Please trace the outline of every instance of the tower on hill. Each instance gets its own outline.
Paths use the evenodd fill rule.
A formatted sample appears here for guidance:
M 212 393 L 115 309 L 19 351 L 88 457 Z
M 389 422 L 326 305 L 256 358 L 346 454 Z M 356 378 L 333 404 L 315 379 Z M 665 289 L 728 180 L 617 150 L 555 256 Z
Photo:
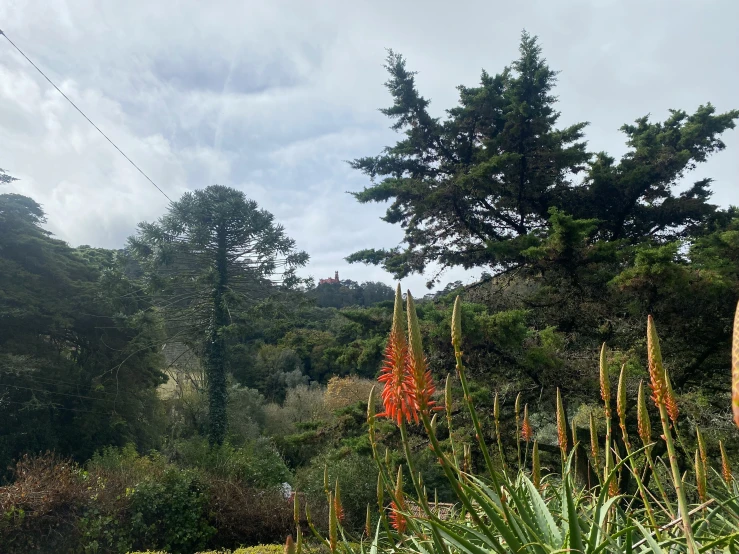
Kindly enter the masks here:
M 334 278 L 330 278 L 320 279 L 319 281 L 319 285 L 322 284 L 337 284 L 340 282 L 339 279 L 339 272 L 335 270 L 335 274 Z

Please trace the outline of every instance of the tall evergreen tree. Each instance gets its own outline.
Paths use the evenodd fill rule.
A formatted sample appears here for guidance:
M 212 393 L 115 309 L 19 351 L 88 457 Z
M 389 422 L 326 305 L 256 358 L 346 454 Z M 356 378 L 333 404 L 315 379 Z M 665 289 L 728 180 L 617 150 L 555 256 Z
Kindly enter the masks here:
M 428 115 L 428 101 L 417 92 L 414 77 L 399 54 L 389 52 L 386 66 L 391 76 L 386 85 L 395 103 L 381 112 L 396 120 L 392 128 L 405 133 L 406 137 L 377 156 L 355 159 L 351 165 L 368 175 L 374 184 L 353 195 L 362 203 L 392 201 L 383 220 L 404 227 L 404 243 L 390 250 L 366 249 L 350 255 L 348 261 L 379 264 L 399 278 L 414 272 L 422 273 L 431 262 L 443 269 L 453 266 L 491 268 L 494 272 L 522 266 L 530 268 L 552 234 L 562 233 L 565 215 L 584 222 L 576 224 L 590 229 L 586 240 L 624 241 L 631 244 L 646 240 L 668 241 L 695 232 L 715 214 L 716 207 L 708 203 L 711 179 L 702 179 L 680 194 L 673 192 L 683 177 L 711 154 L 725 148 L 719 135 L 734 126 L 739 110 L 718 114 L 711 104 L 699 107 L 693 115 L 676 109 L 665 122 L 650 122 L 646 116 L 623 128 L 630 149 L 618 163 L 605 153 L 590 155 L 583 140 L 584 122 L 558 130 L 553 90 L 557 74 L 548 67 L 535 38 L 523 32 L 518 60 L 494 77 L 483 71 L 479 88 L 459 87 L 459 106 L 449 110 L 443 122 Z M 572 274 L 573 257 L 564 260 Z M 431 276 L 430 285 L 439 275 Z
M 44 229 L 45 215 L 40 206 L 30 198 L 16 194 L 1 194 L 0 199 L 0 421 L 0 468 L 5 469 L 11 461 L 25 452 L 52 450 L 84 460 L 102 446 L 134 443 L 145 450 L 158 445 L 161 416 L 155 390 L 162 381 L 160 346 L 162 342 L 161 321 L 153 312 L 144 310 L 149 305 L 118 267 L 115 253 L 109 251 L 71 248 Z
M 399 224 L 405 229 L 404 247 L 390 250 L 363 250 L 350 256 L 348 261 L 381 264 L 399 278 L 412 272 L 422 272 L 429 263 L 436 262 L 443 268 L 458 265 L 469 267 L 487 265 L 500 268 L 519 263 L 522 251 L 531 245 L 530 234 L 546 228 L 550 210 L 569 187 L 571 176 L 583 170 L 589 157 L 582 139 L 583 122 L 561 129 L 555 127 L 560 114 L 554 108 L 555 97 L 551 93 L 557 74 L 548 67 L 535 38 L 523 32 L 519 59 L 495 77 L 483 71 L 479 88 L 459 87 L 460 106 L 447 111 L 448 118 L 443 122 L 430 116 L 427 110 L 429 102 L 417 92 L 413 72 L 408 71 L 403 57 L 390 51 L 386 66 L 391 78 L 386 84 L 394 100 L 393 106 L 381 112 L 397 120 L 392 129 L 405 131 L 406 138 L 377 156 L 353 160 L 352 166 L 368 175 L 374 181 L 379 175 L 383 180 L 354 195 L 361 203 L 393 200 L 383 220 Z
M 308 261 L 307 253 L 295 251 L 295 241 L 286 236 L 283 227 L 275 222 L 272 214 L 260 208 L 240 191 L 221 186 L 210 186 L 205 189 L 186 194 L 171 205 L 168 213 L 155 223 L 140 223 L 138 235 L 129 239 L 129 244 L 147 269 L 152 288 L 162 301 L 170 326 L 179 338 L 201 346 L 205 361 L 209 401 L 209 438 L 212 444 L 222 444 L 226 434 L 227 375 L 226 342 L 228 331 L 238 323 L 246 310 L 275 293 L 277 285 L 288 288 L 300 281 L 294 272 Z

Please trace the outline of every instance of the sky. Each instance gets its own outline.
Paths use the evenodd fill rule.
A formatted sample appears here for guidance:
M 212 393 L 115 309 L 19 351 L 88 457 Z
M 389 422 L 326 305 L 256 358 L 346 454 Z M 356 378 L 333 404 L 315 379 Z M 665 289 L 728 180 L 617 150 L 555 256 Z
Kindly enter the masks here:
M 391 105 L 383 65 L 387 47 L 404 54 L 435 117 L 457 104 L 456 85 L 477 85 L 482 68 L 495 75 L 515 59 L 522 29 L 538 36 L 551 68 L 561 71 L 556 91 L 561 126 L 586 120 L 589 148 L 619 157 L 627 150 L 618 127 L 645 115 L 664 121 L 670 108 L 692 111 L 709 101 L 721 112 L 739 107 L 739 33 L 739 3 L 734 0 L 609 0 L 359 1 L 168 1 L 4 0 L 0 5 L 0 27 L 94 122 L 174 200 L 186 191 L 217 184 L 238 188 L 274 215 L 312 260 L 302 274 L 322 278 L 340 271 L 340 278 L 393 282 L 392 276 L 378 267 L 346 263 L 343 258 L 358 249 L 392 247 L 402 239 L 402 229 L 379 220 L 387 206 L 359 204 L 349 193 L 369 185 L 368 178 L 345 163 L 357 157 L 375 155 L 400 138 L 377 109 Z M 164 213 L 169 202 L 68 104 L 5 40 L 0 37 L 0 167 L 20 179 L 1 191 L 22 193 L 41 203 L 47 214 L 49 230 L 68 243 L 120 249 L 140 221 L 153 221 Z M 725 133 L 727 148 L 689 175 L 690 183 L 705 176 L 715 178 L 713 203 L 739 205 L 739 132 Z M 441 286 L 456 279 L 471 283 L 479 273 L 453 269 L 442 275 Z M 424 275 L 403 279 L 403 286 L 425 294 Z

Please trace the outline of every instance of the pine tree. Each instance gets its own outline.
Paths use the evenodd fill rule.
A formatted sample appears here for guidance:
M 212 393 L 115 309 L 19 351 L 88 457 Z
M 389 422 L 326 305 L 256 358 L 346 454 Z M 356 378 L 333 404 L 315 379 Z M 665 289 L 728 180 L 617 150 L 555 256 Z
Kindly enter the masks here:
M 354 160 L 351 164 L 374 180 L 379 176 L 384 179 L 354 195 L 361 203 L 393 200 L 383 220 L 403 225 L 405 232 L 405 247 L 388 250 L 363 250 L 350 256 L 348 261 L 381 264 L 398 277 L 423 270 L 430 263 L 436 262 L 443 268 L 456 265 L 506 267 L 522 262 L 521 252 L 530 246 L 532 233 L 547 227 L 550 209 L 569 187 L 571 175 L 583 170 L 589 157 L 581 138 L 585 122 L 557 130 L 559 114 L 554 108 L 555 98 L 551 93 L 556 81 L 556 73 L 550 69 L 535 38 L 524 32 L 520 44 L 520 58 L 500 74 L 492 76 L 483 71 L 479 88 L 458 87 L 461 105 L 448 111 L 448 119 L 443 122 L 430 116 L 427 110 L 429 102 L 417 93 L 413 72 L 408 71 L 403 57 L 390 50 L 386 66 L 391 76 L 386 85 L 394 99 L 394 106 L 381 111 L 396 121 L 392 129 L 405 131 L 406 138 L 377 156 Z
M 673 109 L 665 122 L 650 122 L 647 116 L 622 127 L 630 150 L 618 161 L 602 152 L 593 156 L 582 139 L 585 122 L 558 129 L 553 91 L 557 75 L 547 64 L 535 37 L 522 33 L 519 58 L 497 76 L 482 72 L 480 87 L 459 86 L 459 106 L 449 110 L 445 121 L 429 116 L 429 101 L 420 95 L 404 58 L 390 50 L 386 66 L 391 76 L 386 85 L 395 102 L 381 112 L 396 121 L 391 128 L 405 133 L 405 138 L 376 156 L 356 159 L 350 164 L 370 177 L 372 185 L 354 195 L 360 203 L 391 201 L 383 220 L 404 228 L 404 239 L 400 246 L 388 250 L 366 249 L 348 256 L 348 261 L 381 265 L 399 279 L 411 273 L 422 273 L 432 263 L 441 270 L 428 281 L 431 286 L 443 270 L 453 266 L 490 268 L 495 272 L 523 266 L 530 270 L 538 261 L 532 249 L 540 250 L 562 229 L 563 217 L 571 217 L 571 222 L 589 230 L 584 244 L 597 240 L 635 244 L 645 241 L 667 241 L 697 233 L 703 224 L 717 216 L 716 206 L 709 204 L 711 179 L 702 179 L 677 196 L 673 190 L 689 171 L 726 146 L 720 137 L 739 117 L 737 109 L 719 115 L 711 104 L 699 107 L 693 115 Z M 567 265 L 566 272 L 573 274 L 572 255 L 565 259 L 553 258 L 547 262 Z

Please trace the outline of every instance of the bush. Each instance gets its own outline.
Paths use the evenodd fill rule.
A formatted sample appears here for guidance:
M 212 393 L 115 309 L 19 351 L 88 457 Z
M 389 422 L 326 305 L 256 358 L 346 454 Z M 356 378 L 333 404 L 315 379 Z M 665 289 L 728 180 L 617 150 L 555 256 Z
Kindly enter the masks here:
M 230 388 L 228 398 L 228 406 L 227 411 L 229 424 L 228 429 L 228 436 L 231 443 L 240 445 L 249 440 L 253 440 L 258 438 L 265 422 L 264 405 L 265 401 L 264 396 L 255 389 L 251 389 L 235 385 Z
M 325 419 L 330 413 L 326 408 L 324 401 L 324 388 L 314 383 L 309 386 L 304 384 L 300 384 L 288 390 L 283 405 L 272 403 L 265 406 L 264 411 L 265 415 L 264 434 L 273 437 L 282 437 L 294 433 L 302 425 L 315 420 Z
M 202 481 L 194 472 L 168 468 L 160 478 L 145 480 L 130 492 L 131 533 L 135 538 L 135 546 L 141 548 L 161 548 L 173 554 L 188 553 L 203 548 L 208 540 L 216 531 L 207 521 L 206 509 L 208 500 Z
M 374 380 L 362 378 L 354 376 L 342 377 L 334 376 L 328 382 L 324 400 L 325 404 L 329 410 L 335 410 L 343 408 L 359 402 L 366 404 L 371 390 L 376 384 Z
M 34 458 L 25 455 L 15 466 L 12 484 L 0 488 L 0 541 L 4 554 L 58 551 L 65 551 L 77 538 L 76 522 L 91 493 L 84 481 L 84 473 L 76 464 L 48 453 Z
M 206 468 L 211 475 L 229 479 L 234 479 L 248 486 L 263 488 L 274 488 L 280 486 L 283 482 L 292 482 L 292 476 L 279 453 L 268 439 L 260 439 L 247 442 L 242 447 L 235 447 L 227 443 L 219 447 L 211 448 L 206 439 L 197 438 L 176 443 L 172 456 L 178 463 L 191 468 Z
M 161 454 L 154 452 L 147 456 L 143 456 L 138 453 L 134 445 L 128 444 L 122 448 L 106 447 L 95 453 L 87 464 L 87 469 L 90 474 L 108 479 L 112 479 L 125 485 L 131 486 L 155 475 L 161 475 L 168 466 L 168 462 Z
M 325 403 L 325 397 L 324 388 L 313 382 L 310 386 L 303 384 L 298 385 L 288 390 L 286 398 L 283 404 L 284 409 L 295 424 L 305 423 L 309 421 L 323 419 L 328 415 Z
M 59 552 L 72 552 L 84 554 L 124 554 L 133 549 L 162 549 L 170 554 L 189 553 L 208 548 L 234 548 L 241 545 L 268 543 L 294 533 L 292 504 L 277 486 L 290 476 L 270 442 L 258 441 L 238 449 L 228 445 L 208 453 L 207 445 L 190 441 L 186 455 L 178 452 L 180 460 L 209 470 L 182 469 L 159 454 L 139 456 L 133 447 L 104 449 L 89 462 L 86 471 L 74 464 L 50 455 L 37 458 L 26 457 L 17 464 L 14 483 L 0 489 L 0 549 L 1 554 L 21 554 Z M 260 489 L 249 482 L 268 487 Z
M 271 403 L 264 406 L 265 419 L 264 434 L 271 437 L 277 438 L 294 433 L 296 429 L 295 422 L 292 414 L 277 403 Z
M 210 523 L 219 530 L 210 546 L 230 548 L 236 545 L 255 544 L 272 541 L 295 533 L 292 502 L 285 498 L 281 491 L 273 490 L 258 490 L 239 487 L 232 482 L 221 480 L 212 480 L 210 484 L 210 495 L 208 509 L 211 516 Z
M 297 473 L 296 478 L 296 488 L 307 495 L 312 514 L 326 504 L 323 486 L 324 468 L 328 467 L 330 485 L 333 489 L 338 476 L 340 482 L 341 498 L 346 517 L 345 526 L 356 531 L 361 531 L 365 521 L 367 504 L 376 505 L 377 499 L 377 471 L 373 458 L 346 450 L 330 451 L 313 459 L 310 465 Z M 314 517 L 318 523 L 322 522 Z

